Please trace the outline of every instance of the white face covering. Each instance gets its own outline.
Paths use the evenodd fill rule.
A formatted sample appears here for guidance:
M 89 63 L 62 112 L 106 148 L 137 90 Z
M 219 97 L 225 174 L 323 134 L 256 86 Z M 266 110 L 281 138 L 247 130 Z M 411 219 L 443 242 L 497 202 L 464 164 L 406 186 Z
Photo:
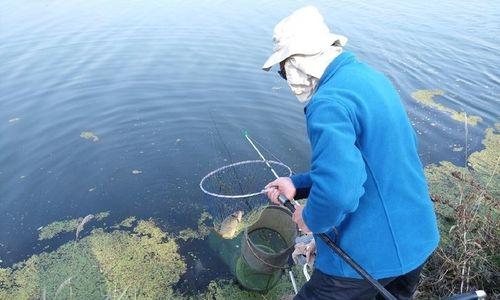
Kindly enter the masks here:
M 293 55 L 286 60 L 284 65 L 288 84 L 292 91 L 301 103 L 304 103 L 310 100 L 316 89 L 319 80 L 328 66 L 336 57 L 342 53 L 342 47 L 338 46 L 332 46 L 315 55 Z
M 301 104 L 309 101 L 317 85 L 318 79 L 305 73 L 295 65 L 293 58 L 289 58 L 285 63 L 285 70 L 288 84 L 292 91 L 296 96 Z

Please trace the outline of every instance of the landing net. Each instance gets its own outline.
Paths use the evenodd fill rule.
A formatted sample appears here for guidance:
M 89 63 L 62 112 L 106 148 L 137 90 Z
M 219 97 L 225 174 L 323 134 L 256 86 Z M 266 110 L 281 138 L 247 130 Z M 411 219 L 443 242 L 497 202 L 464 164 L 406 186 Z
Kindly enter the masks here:
M 279 176 L 287 177 L 292 175 L 292 170 L 288 166 L 281 162 L 276 161 L 250 160 L 238 162 L 223 166 L 217 169 L 212 171 L 202 178 L 199 185 L 200 189 L 206 194 L 215 197 L 229 199 L 236 199 L 247 198 L 263 194 L 268 191 L 263 189 L 266 184 L 275 179 L 266 163 L 272 166 Z

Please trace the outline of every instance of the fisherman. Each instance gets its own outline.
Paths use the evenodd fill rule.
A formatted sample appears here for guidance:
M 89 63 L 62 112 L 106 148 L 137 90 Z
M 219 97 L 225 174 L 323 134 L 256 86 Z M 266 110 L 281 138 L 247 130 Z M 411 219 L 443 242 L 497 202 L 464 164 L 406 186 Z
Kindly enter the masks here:
M 300 102 L 306 104 L 304 109 L 312 154 L 310 171 L 289 177 L 282 177 L 268 184 L 270 200 L 278 204 L 278 195 L 283 194 L 289 199 L 309 198 L 304 206 L 297 206 L 293 218 L 302 232 L 316 234 L 325 233 L 398 299 L 410 299 L 415 292 L 424 263 L 438 245 L 439 237 L 435 215 L 417 149 L 417 139 L 398 94 L 388 78 L 356 58 L 354 54 L 343 50 L 348 38 L 330 32 L 316 7 L 309 6 L 298 10 L 277 24 L 273 32 L 274 51 L 262 68 L 267 71 L 274 65 L 279 66 L 279 72 Z M 320 239 L 315 238 L 317 251 L 312 277 L 301 289 L 294 299 L 371 299 L 377 297 L 377 291 L 361 277 Z

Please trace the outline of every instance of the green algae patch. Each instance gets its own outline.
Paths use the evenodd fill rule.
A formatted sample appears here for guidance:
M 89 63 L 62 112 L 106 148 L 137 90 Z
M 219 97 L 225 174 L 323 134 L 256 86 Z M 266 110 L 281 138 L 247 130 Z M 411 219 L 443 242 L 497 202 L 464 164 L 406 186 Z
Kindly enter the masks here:
M 70 293 L 76 298 L 102 298 L 106 291 L 103 289 L 105 280 L 103 275 L 100 271 L 97 263 L 88 242 L 89 240 L 86 238 L 78 242 L 73 241 L 65 244 L 55 251 L 50 253 L 42 253 L 31 257 L 26 261 L 16 264 L 12 268 L 2 269 L 6 274 L 7 284 L 0 284 L 0 299 L 36 299 L 45 297 L 49 299 L 64 299 L 69 298 Z M 65 284 L 69 279 L 71 284 Z
M 110 212 L 108 211 L 104 212 L 97 213 L 95 216 L 95 218 L 97 221 L 101 221 L 106 218 L 110 215 Z
M 83 220 L 85 218 L 81 217 L 82 218 L 77 218 L 68 220 L 56 221 L 48 225 L 44 226 L 40 228 L 39 233 L 38 240 L 44 240 L 51 239 L 60 234 L 69 232 L 76 231 L 79 225 Z M 105 218 L 109 216 L 110 212 L 109 211 L 105 212 L 101 212 L 95 215 L 96 221 L 101 221 Z
M 90 131 L 83 131 L 82 133 L 81 131 L 80 137 L 91 141 L 93 142 L 97 142 L 99 141 L 99 137 L 92 132 Z
M 167 238 L 167 234 L 155 225 L 153 221 L 139 221 L 132 234 L 121 231 L 115 231 L 110 234 L 100 233 L 104 238 L 91 240 L 93 252 L 106 278 L 107 290 L 117 290 L 129 297 L 134 297 L 155 299 L 162 298 L 169 299 L 175 296 L 172 287 L 179 279 L 186 269 L 186 265 L 178 252 L 178 247 L 174 239 Z
M 102 299 L 106 298 L 137 299 L 170 299 L 176 297 L 172 289 L 186 269 L 186 265 L 180 256 L 178 247 L 174 239 L 170 238 L 152 221 L 139 221 L 133 232 L 118 230 L 106 232 L 102 229 L 96 229 L 89 235 L 78 241 L 70 241 L 52 252 L 34 255 L 25 261 L 17 264 L 10 268 L 0 268 L 0 299 L 36 299 L 40 298 L 55 299 Z
M 191 239 L 203 239 L 207 236 L 209 235 L 212 230 L 212 228 L 208 223 L 208 221 L 212 220 L 214 218 L 207 212 L 203 212 L 200 216 L 197 222 L 197 229 L 188 228 L 180 231 L 177 237 L 179 239 L 185 241 L 187 241 Z
M 133 227 L 134 223 L 137 221 L 136 217 L 132 216 L 123 220 L 119 223 L 118 223 L 111 227 L 114 228 L 118 228 L 120 227 L 129 228 Z
M 465 122 L 467 119 L 467 123 L 474 126 L 478 124 L 477 123 L 482 121 L 482 118 L 478 116 L 467 115 L 463 112 L 458 112 L 453 109 L 436 102 L 434 99 L 435 96 L 442 96 L 446 93 L 442 90 L 417 90 L 411 94 L 411 97 L 420 103 L 428 107 L 441 111 L 450 115 L 452 119 L 461 122 Z
M 486 131 L 486 136 L 482 143 L 485 147 L 484 150 L 471 154 L 468 160 L 471 167 L 476 175 L 475 177 L 496 199 L 500 199 L 500 176 L 498 168 L 499 168 L 500 152 L 500 135 L 492 128 L 488 128 Z M 497 128 L 499 124 L 496 124 Z
M 56 236 L 63 233 L 71 232 L 76 230 L 79 224 L 83 219 L 84 218 L 78 218 L 80 219 L 75 219 L 59 221 L 54 222 L 48 225 L 41 228 L 39 232 L 39 236 L 38 239 L 41 240 L 51 239 Z
M 200 235 L 198 231 L 191 228 L 186 228 L 188 229 L 181 230 L 178 235 L 178 237 L 180 240 L 187 241 L 191 239 L 203 239 L 204 237 Z

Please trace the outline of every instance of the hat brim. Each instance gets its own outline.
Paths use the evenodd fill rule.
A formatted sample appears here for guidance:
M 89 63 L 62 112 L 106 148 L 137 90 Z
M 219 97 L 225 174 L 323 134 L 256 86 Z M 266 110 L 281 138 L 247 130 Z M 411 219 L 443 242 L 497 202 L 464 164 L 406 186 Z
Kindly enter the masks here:
M 275 65 L 285 60 L 293 54 L 290 54 L 288 48 L 283 48 L 274 52 L 266 61 L 262 67 L 263 71 L 268 71 Z
M 268 71 L 275 65 L 285 60 L 290 56 L 299 54 L 304 55 L 313 55 L 318 53 L 322 51 L 333 44 L 338 40 L 343 47 L 346 43 L 348 39 L 344 36 L 329 33 L 328 37 L 320 43 L 316 43 L 316 45 L 312 45 L 308 43 L 301 42 L 301 43 L 295 45 L 291 45 L 288 47 L 284 47 L 275 51 L 266 61 L 262 67 L 263 71 Z

